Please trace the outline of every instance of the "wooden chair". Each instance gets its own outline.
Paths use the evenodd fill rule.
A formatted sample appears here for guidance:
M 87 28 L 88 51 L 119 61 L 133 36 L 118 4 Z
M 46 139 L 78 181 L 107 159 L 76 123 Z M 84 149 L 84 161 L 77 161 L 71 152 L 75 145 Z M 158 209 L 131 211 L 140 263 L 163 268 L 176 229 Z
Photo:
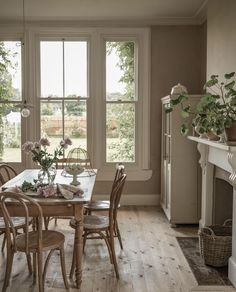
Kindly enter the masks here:
M 111 192 L 110 199 L 109 216 L 93 215 L 84 215 L 84 222 L 83 247 L 85 247 L 86 241 L 88 239 L 95 239 L 99 238 L 104 239 L 108 248 L 111 263 L 115 266 L 114 267 L 117 279 L 119 278 L 118 266 L 117 264 L 115 251 L 114 244 L 114 236 L 115 222 L 117 222 L 117 212 L 120 199 L 125 182 L 126 178 L 126 174 L 122 174 L 118 180 L 114 184 Z M 74 274 L 75 266 L 75 248 L 74 250 L 72 264 L 70 274 L 70 278 L 72 278 Z M 71 219 L 70 226 L 75 229 L 76 225 L 75 224 L 75 219 Z M 89 235 L 94 233 L 99 235 L 99 237 L 90 237 Z
M 44 282 L 46 274 L 46 270 L 51 256 L 54 250 L 60 250 L 62 274 L 65 286 L 68 290 L 68 285 L 65 268 L 64 245 L 65 237 L 61 232 L 42 230 L 42 226 L 43 214 L 40 205 L 33 199 L 23 194 L 18 194 L 10 192 L 2 192 L 0 195 L 0 204 L 6 228 L 7 246 L 7 258 L 5 278 L 2 291 L 5 292 L 9 284 L 11 273 L 14 253 L 18 251 L 26 253 L 29 261 L 31 262 L 30 257 L 30 253 L 33 253 L 33 258 L 34 276 L 36 269 L 36 262 L 37 264 L 37 268 L 39 292 L 44 292 Z M 14 201 L 18 208 L 22 209 L 23 218 L 25 219 L 25 226 L 23 234 L 17 235 L 13 222 L 8 210 L 8 204 L 13 203 L 9 201 Z M 29 214 L 32 207 L 37 214 L 36 219 L 36 228 L 32 231 L 29 230 Z M 42 263 L 43 259 L 41 253 L 49 251 L 44 267 L 42 271 L 43 266 Z
M 3 185 L 8 181 L 17 175 L 17 173 L 15 169 L 9 165 L 4 163 L 2 164 L 0 164 L 0 181 L 1 185 Z M 17 234 L 20 229 L 24 229 L 25 225 L 24 218 L 18 217 L 17 217 L 12 218 L 12 219 L 14 226 L 17 231 Z M 4 238 L 3 238 L 1 250 L 3 251 L 5 246 L 6 239 L 6 235 L 5 233 L 6 229 L 5 227 L 5 223 L 2 217 L 0 217 L 0 235 L 4 234 Z M 32 222 L 32 218 L 31 217 L 30 222 Z
M 74 148 L 69 151 L 67 158 L 62 158 L 57 160 L 56 164 L 56 168 L 59 169 L 64 168 L 70 164 L 78 163 L 85 169 L 92 169 L 92 165 L 91 160 L 87 151 L 79 147 L 78 148 Z M 45 217 L 44 221 L 45 225 L 45 228 L 48 229 L 49 222 L 53 219 L 55 220 L 55 225 L 57 225 L 57 219 L 70 219 L 73 217 L 66 216 L 62 216 L 58 217 L 52 216 L 54 217 Z M 84 155 L 83 158 L 79 157 L 79 153 Z
M 17 175 L 17 173 L 14 168 L 7 164 L 0 164 L 0 181 L 1 185 L 3 185 L 8 181 Z
M 108 200 L 98 200 L 96 201 L 92 200 L 92 201 L 84 205 L 85 210 L 85 214 L 91 215 L 93 211 L 109 211 L 110 205 L 110 201 Z M 119 178 L 124 174 L 125 168 L 123 164 L 118 164 L 116 167 L 116 171 L 114 179 L 112 186 L 112 189 Z M 123 249 L 123 246 L 119 228 L 117 220 L 115 220 L 114 225 L 114 236 L 118 238 L 121 249 Z M 120 205 L 120 203 L 118 206 L 119 209 Z

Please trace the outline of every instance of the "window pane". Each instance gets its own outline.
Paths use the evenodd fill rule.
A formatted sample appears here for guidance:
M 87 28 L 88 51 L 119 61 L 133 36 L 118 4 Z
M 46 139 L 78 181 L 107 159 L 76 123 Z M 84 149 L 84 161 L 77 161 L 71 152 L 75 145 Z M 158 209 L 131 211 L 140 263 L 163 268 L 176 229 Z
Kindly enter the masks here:
M 0 161 L 7 162 L 21 162 L 21 115 L 18 108 L 17 110 L 14 105 L 10 104 L 0 104 L 0 157 Z
M 49 96 L 54 97 L 63 96 L 63 46 L 61 41 L 50 41 L 52 42 L 40 41 L 40 49 L 41 83 L 41 97 L 47 97 Z
M 22 66 L 21 55 L 21 41 L 5 41 L 0 43 L 0 100 L 22 100 L 22 69 L 21 64 Z
M 119 100 L 135 100 L 135 59 L 134 52 L 135 42 L 106 42 L 106 99 L 110 101 Z
M 82 147 L 80 148 L 87 149 L 87 109 L 86 102 L 84 101 L 77 102 L 72 101 L 68 102 L 65 102 L 65 136 L 66 136 L 70 137 L 73 143 L 73 148 Z
M 61 140 L 63 136 L 62 119 L 62 103 L 60 102 L 42 102 L 41 105 L 41 137 L 45 137 L 49 139 L 50 143 L 50 147 L 48 147 L 48 149 L 52 154 L 54 150 L 54 149 L 58 147 Z
M 65 56 L 65 96 L 69 97 L 74 96 L 84 96 L 82 97 L 88 96 L 87 89 L 87 42 L 83 41 L 79 42 L 64 42 Z
M 135 104 L 107 104 L 106 127 L 106 162 L 135 162 Z

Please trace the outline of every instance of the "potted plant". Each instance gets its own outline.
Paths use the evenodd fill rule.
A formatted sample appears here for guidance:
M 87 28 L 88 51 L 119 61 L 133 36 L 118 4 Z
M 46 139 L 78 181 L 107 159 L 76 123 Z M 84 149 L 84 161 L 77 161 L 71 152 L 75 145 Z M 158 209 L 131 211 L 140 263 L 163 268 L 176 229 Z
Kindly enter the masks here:
M 220 81 L 218 75 L 212 75 L 209 80 L 205 83 L 204 88 L 206 92 L 201 98 L 195 110 L 193 109 L 187 103 L 188 97 L 185 95 L 179 95 L 176 99 L 172 99 L 169 106 L 165 109 L 167 113 L 172 111 L 177 106 L 181 106 L 181 114 L 184 120 L 184 122 L 181 127 L 181 131 L 184 136 L 189 132 L 190 125 L 194 127 L 199 134 L 213 133 L 217 135 L 221 135 L 225 133 L 226 141 L 236 141 L 236 93 L 234 76 L 235 78 L 235 72 L 224 74 L 224 81 Z

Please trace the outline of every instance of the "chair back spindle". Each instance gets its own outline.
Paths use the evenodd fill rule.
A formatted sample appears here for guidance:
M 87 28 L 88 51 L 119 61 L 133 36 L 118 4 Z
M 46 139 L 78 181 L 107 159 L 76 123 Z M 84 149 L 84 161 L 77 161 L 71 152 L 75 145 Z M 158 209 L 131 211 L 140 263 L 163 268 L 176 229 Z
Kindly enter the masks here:
M 34 208 L 38 211 L 36 212 L 37 224 L 36 223 L 37 230 L 37 237 L 38 235 L 37 242 L 37 249 L 42 251 L 42 221 L 43 215 L 42 210 L 39 204 L 34 200 L 25 195 L 11 192 L 2 192 L 0 195 L 0 204 L 3 216 L 5 222 L 6 230 L 7 246 L 15 251 L 16 251 L 16 237 L 17 233 L 12 220 L 11 215 L 8 210 L 8 207 L 11 202 L 17 203 L 17 208 L 20 208 L 22 215 L 25 219 L 25 225 L 24 229 L 25 237 L 25 245 L 26 253 L 30 252 L 29 251 L 29 226 L 31 222 L 31 218 L 29 217 L 30 213 L 30 208 Z
M 4 184 L 11 179 L 17 175 L 17 173 L 14 168 L 7 164 L 3 164 L 5 163 L 1 164 L 0 165 L 0 184 L 2 185 Z
M 113 185 L 113 186 L 110 197 L 110 202 L 109 215 L 109 219 L 112 224 L 110 224 L 110 227 L 113 227 L 117 217 L 117 212 L 121 196 L 124 186 L 126 179 L 127 174 L 121 173 L 120 176 Z

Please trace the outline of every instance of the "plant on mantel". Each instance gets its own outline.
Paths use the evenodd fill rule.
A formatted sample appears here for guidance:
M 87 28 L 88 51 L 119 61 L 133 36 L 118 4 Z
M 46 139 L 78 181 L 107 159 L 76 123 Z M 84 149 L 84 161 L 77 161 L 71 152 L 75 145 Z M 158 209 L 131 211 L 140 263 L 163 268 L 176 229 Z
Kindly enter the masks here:
M 201 98 L 195 110 L 187 103 L 188 99 L 188 95 L 180 95 L 176 98 L 171 100 L 169 106 L 165 109 L 167 113 L 172 112 L 176 106 L 181 106 L 181 115 L 184 121 L 181 127 L 181 133 L 185 136 L 189 131 L 191 125 L 199 135 L 213 133 L 220 136 L 226 134 L 226 141 L 236 141 L 236 136 L 234 133 L 234 127 L 236 127 L 236 93 L 234 76 L 235 78 L 235 72 L 233 72 L 224 74 L 224 81 L 219 80 L 219 75 L 212 75 L 209 80 L 205 83 L 204 88 L 206 92 Z M 234 137 L 228 136 L 233 133 Z

